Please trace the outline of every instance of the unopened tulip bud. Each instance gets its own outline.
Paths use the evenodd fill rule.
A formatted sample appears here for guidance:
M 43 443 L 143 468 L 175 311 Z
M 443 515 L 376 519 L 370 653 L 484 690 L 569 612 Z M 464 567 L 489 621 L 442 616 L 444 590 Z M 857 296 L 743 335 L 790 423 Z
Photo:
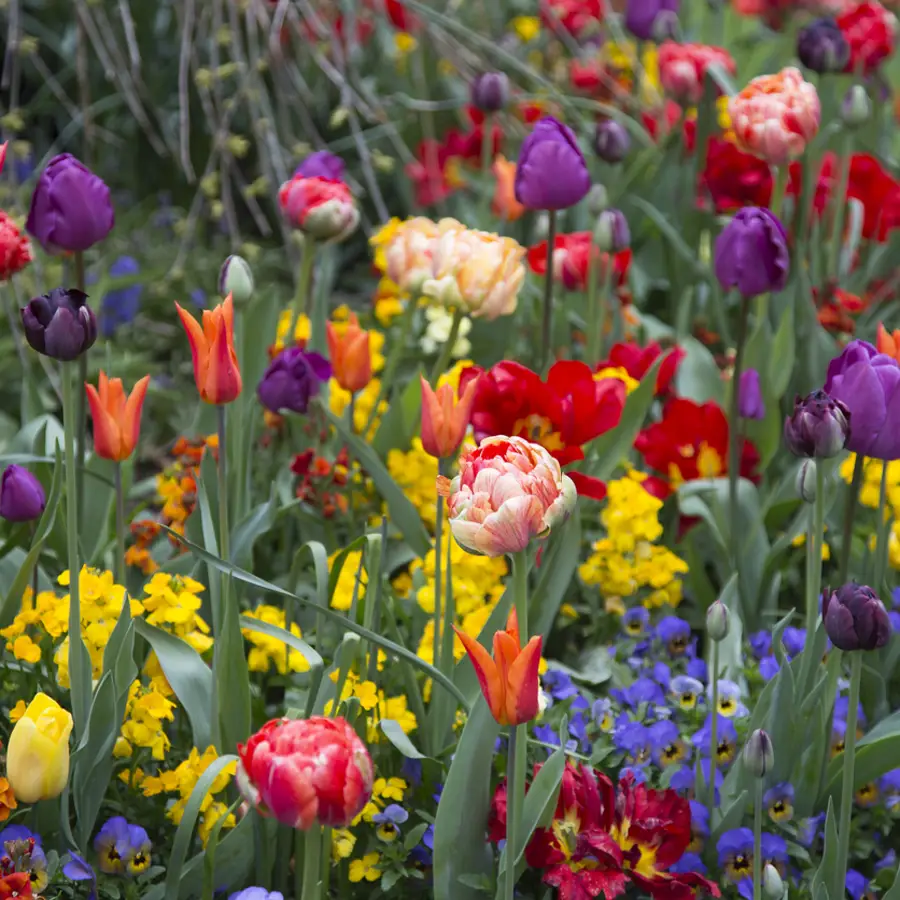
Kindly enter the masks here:
M 4 470 L 0 484 L 0 515 L 8 521 L 17 522 L 32 521 L 40 517 L 44 510 L 46 500 L 43 488 L 39 480 L 29 470 L 12 463 Z
M 628 153 L 631 143 L 630 135 L 625 127 L 614 119 L 607 119 L 597 123 L 594 141 L 594 148 L 597 155 L 600 159 L 608 163 L 613 164 L 621 162 Z
M 886 645 L 890 638 L 892 630 L 891 621 L 881 600 L 870 587 L 851 582 L 831 593 L 826 592 L 823 602 L 822 616 L 827 635 L 835 647 L 846 652 L 860 650 L 876 650 Z
M 502 72 L 487 72 L 476 77 L 471 86 L 471 99 L 473 106 L 484 112 L 496 112 L 501 110 L 507 105 L 509 98 L 509 83 L 507 75 Z
M 224 298 L 231 294 L 234 303 L 239 307 L 248 303 L 252 296 L 254 288 L 253 274 L 247 261 L 238 255 L 231 255 L 224 262 L 220 270 L 218 284 L 219 295 Z
M 706 630 L 711 640 L 719 642 L 725 639 L 729 632 L 730 628 L 730 621 L 728 609 L 721 600 L 716 600 L 708 609 L 706 617 Z
M 363 389 L 370 381 L 372 376 L 369 332 L 360 328 L 357 316 L 351 313 L 347 324 L 341 328 L 330 322 L 326 323 L 326 334 L 333 375 L 343 389 L 354 393 Z
M 774 749 L 769 735 L 763 729 L 756 729 L 749 737 L 743 751 L 744 762 L 749 772 L 755 777 L 762 778 L 769 773 L 774 765 Z
M 850 411 L 844 403 L 832 397 L 820 388 L 804 398 L 796 397 L 793 414 L 785 420 L 784 435 L 786 446 L 796 456 L 821 459 L 834 456 L 844 448 L 850 431 Z
M 781 900 L 784 894 L 784 883 L 777 869 L 771 863 L 767 863 L 764 868 L 763 872 L 762 885 L 763 894 L 766 900 Z
M 593 238 L 596 245 L 604 252 L 616 254 L 628 248 L 630 241 L 630 232 L 627 221 L 623 213 L 617 209 L 608 209 L 601 213 L 594 228 Z
M 680 32 L 678 17 L 675 12 L 664 10 L 657 16 L 653 25 L 653 39 L 658 43 L 662 43 L 667 40 L 677 40 Z
M 57 288 L 46 294 L 32 299 L 20 312 L 26 339 L 30 346 L 40 353 L 61 361 L 73 361 L 92 346 L 96 340 L 98 331 L 96 317 L 87 304 L 87 295 L 76 289 Z
M 801 466 L 797 476 L 797 492 L 801 499 L 808 503 L 813 503 L 816 499 L 817 486 L 816 471 L 817 467 L 814 459 L 806 459 Z
M 872 107 L 870 99 L 866 90 L 861 84 L 855 84 L 849 89 L 844 98 L 841 108 L 841 117 L 843 122 L 848 128 L 855 129 L 866 123 L 870 119 Z
M 470 418 L 479 378 L 472 379 L 466 386 L 459 400 L 456 400 L 453 388 L 447 384 L 441 385 L 435 392 L 424 378 L 421 378 L 422 401 L 421 406 L 421 437 L 423 448 L 429 455 L 439 459 L 451 457 L 457 451 L 463 440 Z
M 69 771 L 69 738 L 73 725 L 72 715 L 44 693 L 37 693 L 13 728 L 8 745 L 6 775 L 17 799 L 23 803 L 29 804 L 58 797 L 67 784 Z
M 608 193 L 605 187 L 601 184 L 594 184 L 589 193 L 587 199 L 587 203 L 589 211 L 593 216 L 599 217 L 608 207 Z

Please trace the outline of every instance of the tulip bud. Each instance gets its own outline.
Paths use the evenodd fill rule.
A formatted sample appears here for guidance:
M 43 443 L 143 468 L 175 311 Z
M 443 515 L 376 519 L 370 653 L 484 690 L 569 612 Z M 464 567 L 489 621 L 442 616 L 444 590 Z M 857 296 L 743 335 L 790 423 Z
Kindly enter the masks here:
M 777 869 L 771 863 L 767 863 L 764 868 L 763 872 L 762 887 L 764 897 L 768 900 L 780 900 L 784 895 L 784 883 Z
M 890 620 L 883 604 L 877 594 L 869 587 L 850 582 L 831 594 L 827 593 L 823 601 L 823 620 L 828 637 L 837 648 L 846 651 L 879 649 L 888 642 L 892 629 Z
M 502 72 L 486 72 L 476 77 L 471 86 L 471 99 L 473 106 L 484 112 L 496 112 L 503 109 L 507 105 L 509 98 L 509 82 L 506 74 Z
M 860 127 L 868 121 L 871 115 L 871 102 L 865 87 L 859 84 L 855 84 L 847 92 L 841 105 L 841 117 L 844 124 L 849 128 L 854 129 Z
M 813 503 L 816 499 L 817 483 L 816 474 L 817 466 L 815 460 L 811 459 L 806 459 L 801 466 L 797 476 L 797 492 L 801 499 L 808 503 Z
M 626 128 L 614 119 L 607 119 L 599 122 L 596 127 L 594 142 L 594 149 L 598 157 L 605 162 L 612 164 L 621 162 L 629 152 L 631 142 L 630 136 Z
M 840 72 L 844 69 L 850 56 L 850 47 L 841 29 L 835 19 L 830 17 L 823 17 L 810 23 L 800 30 L 797 39 L 797 53 L 800 60 L 805 67 L 818 73 Z
M 761 729 L 756 729 L 749 737 L 743 751 L 744 762 L 749 772 L 755 777 L 762 778 L 774 767 L 774 751 L 771 740 L 766 732 Z
M 69 738 L 73 725 L 72 715 L 44 693 L 38 693 L 15 725 L 9 740 L 7 756 L 7 777 L 17 799 L 21 802 L 29 804 L 58 797 L 67 784 L 69 771 Z
M 785 420 L 784 436 L 788 449 L 796 456 L 821 459 L 834 456 L 844 448 L 849 434 L 850 412 L 844 403 L 831 397 L 824 390 L 818 389 L 802 399 L 798 395 L 795 399 L 795 406 L 792 415 Z
M 589 211 L 593 216 L 600 216 L 608 207 L 608 193 L 606 189 L 603 185 L 598 183 L 593 185 L 587 197 L 587 203 Z
M 78 289 L 56 288 L 49 293 L 32 299 L 20 312 L 27 343 L 38 352 L 61 361 L 73 361 L 93 345 L 97 337 L 97 322 L 94 313 L 86 303 L 87 295 Z
M 254 288 L 254 281 L 252 271 L 246 260 L 237 255 L 231 255 L 224 262 L 220 270 L 218 284 L 219 295 L 224 298 L 231 294 L 234 303 L 239 307 L 248 303 L 252 296 Z
M 594 243 L 603 251 L 609 253 L 619 253 L 630 245 L 630 233 L 627 221 L 623 213 L 617 209 L 608 209 L 601 213 L 594 228 L 593 237 Z
M 664 10 L 658 14 L 653 24 L 652 32 L 654 41 L 658 43 L 662 43 L 667 40 L 677 40 L 680 32 L 678 17 L 676 13 L 668 10 Z
M 45 493 L 39 480 L 28 470 L 13 463 L 4 470 L 0 487 L 0 515 L 8 521 L 17 522 L 31 521 L 40 517 L 45 507 Z
M 708 609 L 706 617 L 706 630 L 711 640 L 719 642 L 725 639 L 729 632 L 730 628 L 730 622 L 728 609 L 722 601 L 718 599 L 712 603 Z

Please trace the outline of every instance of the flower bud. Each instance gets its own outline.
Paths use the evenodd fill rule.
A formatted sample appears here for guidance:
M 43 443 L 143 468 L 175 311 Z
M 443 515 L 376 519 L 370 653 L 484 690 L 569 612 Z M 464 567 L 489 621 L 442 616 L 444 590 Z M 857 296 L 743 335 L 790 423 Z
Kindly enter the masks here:
M 4 470 L 0 484 L 0 515 L 8 521 L 17 522 L 31 521 L 40 517 L 45 507 L 45 493 L 39 480 L 28 470 L 13 463 Z
M 755 369 L 749 368 L 741 373 L 738 385 L 738 413 L 743 418 L 761 420 L 765 418 L 765 403 L 762 393 L 759 372 Z
M 730 629 L 730 622 L 728 609 L 722 601 L 718 599 L 710 605 L 707 611 L 706 620 L 706 630 L 711 640 L 718 642 L 723 641 L 728 634 Z
M 823 619 L 828 637 L 838 649 L 846 651 L 879 649 L 887 643 L 891 634 L 891 623 L 884 606 L 877 594 L 869 587 L 852 582 L 825 596 L 823 603 Z
M 849 128 L 854 129 L 860 127 L 868 121 L 871 115 L 871 102 L 864 85 L 856 84 L 848 90 L 843 100 L 841 108 L 841 117 L 844 124 Z
M 614 254 L 628 248 L 630 241 L 630 232 L 627 221 L 623 213 L 617 209 L 608 209 L 601 213 L 594 228 L 593 236 L 594 242 L 601 251 Z
M 663 10 L 656 18 L 653 24 L 652 35 L 655 42 L 662 43 L 668 40 L 678 40 L 680 30 L 678 17 L 677 13 L 667 10 Z
M 802 464 L 798 473 L 796 482 L 798 494 L 802 500 L 808 503 L 812 503 L 816 501 L 817 483 L 816 475 L 817 467 L 815 460 L 811 459 L 807 459 Z
M 818 73 L 829 73 L 842 71 L 846 65 L 850 55 L 850 47 L 841 29 L 832 17 L 823 17 L 810 23 L 800 30 L 797 39 L 797 56 L 805 67 Z
M 484 112 L 496 112 L 501 110 L 507 105 L 509 98 L 509 83 L 507 75 L 502 72 L 486 72 L 476 77 L 472 83 L 470 93 L 472 105 Z
M 218 284 L 219 295 L 224 299 L 231 293 L 234 304 L 239 307 L 248 303 L 252 296 L 254 288 L 254 281 L 252 271 L 246 260 L 237 255 L 230 255 L 224 262 L 220 270 Z
M 49 357 L 63 361 L 75 360 L 95 343 L 98 334 L 96 316 L 86 303 L 87 295 L 78 289 L 56 288 L 49 293 L 32 299 L 21 311 L 21 317 L 27 342 L 34 350 Z
M 756 729 L 749 737 L 744 747 L 743 756 L 745 764 L 749 772 L 756 777 L 762 778 L 771 770 L 774 764 L 774 749 L 769 735 L 763 729 Z
M 605 187 L 598 183 L 593 185 L 588 195 L 587 200 L 588 209 L 593 216 L 599 216 L 608 208 L 608 193 Z
M 763 869 L 762 888 L 763 894 L 766 900 L 780 900 L 784 895 L 784 883 L 777 869 L 771 863 L 767 863 Z
M 805 398 L 796 397 L 794 411 L 785 421 L 784 436 L 787 447 L 795 456 L 820 459 L 833 457 L 845 447 L 850 428 L 850 411 L 843 402 L 832 398 L 822 389 L 814 391 Z
M 44 693 L 37 693 L 22 716 L 16 723 L 9 740 L 7 755 L 7 777 L 17 799 L 26 804 L 58 797 L 67 784 L 69 771 L 69 738 L 73 725 L 72 715 Z
M 631 141 L 630 136 L 626 128 L 613 118 L 600 121 L 597 125 L 594 140 L 594 149 L 598 157 L 605 162 L 612 164 L 621 162 L 629 152 Z

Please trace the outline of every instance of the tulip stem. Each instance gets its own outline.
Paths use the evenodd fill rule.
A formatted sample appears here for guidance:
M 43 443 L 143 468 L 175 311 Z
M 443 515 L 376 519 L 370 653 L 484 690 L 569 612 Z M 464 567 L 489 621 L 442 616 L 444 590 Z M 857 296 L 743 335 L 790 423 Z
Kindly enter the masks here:
M 86 453 L 87 414 L 87 398 L 85 388 L 88 379 L 87 360 L 87 351 L 83 351 L 78 358 L 78 375 L 79 381 L 77 394 L 78 400 L 77 423 L 77 453 L 78 465 L 76 474 L 77 479 L 78 510 L 84 509 L 84 472 Z M 84 294 L 86 286 L 84 258 L 82 252 L 75 252 L 74 257 L 75 276 L 77 289 Z
M 412 298 L 408 298 L 400 320 L 399 333 L 392 342 L 390 351 L 383 372 L 376 401 L 368 417 L 363 435 L 368 435 L 377 416 L 379 407 L 389 392 L 398 366 L 402 358 L 415 315 L 417 304 Z
M 225 404 L 218 404 L 216 408 L 217 412 L 218 458 L 217 472 L 218 478 L 219 542 L 219 550 L 222 560 L 230 562 L 228 511 L 227 451 L 226 408 Z M 222 572 L 223 604 L 224 609 L 224 598 L 228 583 L 228 577 Z
M 430 379 L 431 387 L 436 388 L 440 377 L 446 370 L 452 356 L 453 349 L 456 344 L 462 320 L 465 314 L 464 309 L 462 306 L 455 308 L 450 331 L 447 340 L 444 344 L 432 370 Z
M 819 463 L 816 467 L 816 495 L 809 512 L 809 527 L 807 537 L 806 604 L 806 641 L 801 668 L 799 684 L 801 691 L 800 696 L 805 697 L 809 688 L 808 681 L 812 675 L 815 662 L 812 657 L 814 649 L 814 639 L 819 610 L 819 596 L 821 592 L 822 558 L 822 551 L 824 536 L 824 501 L 825 479 L 824 466 Z
M 740 447 L 741 441 L 739 415 L 740 382 L 743 365 L 749 313 L 749 302 L 741 297 L 737 332 L 736 353 L 731 388 L 729 423 L 729 455 L 728 472 L 730 529 L 729 540 L 733 566 L 738 578 L 738 592 L 740 597 L 742 591 L 741 576 L 739 562 L 740 552 L 738 486 L 740 478 Z
M 548 210 L 547 249 L 545 279 L 543 299 L 543 313 L 540 339 L 538 343 L 540 347 L 539 365 L 538 371 L 543 373 L 548 364 L 550 358 L 552 335 L 552 323 L 553 283 L 554 274 L 553 267 L 554 248 L 557 229 L 557 210 Z
M 316 822 L 305 833 L 298 831 L 297 846 L 298 852 L 302 844 L 303 852 L 302 881 L 298 886 L 299 890 L 295 891 L 298 900 L 317 900 L 320 896 L 321 842 L 322 829 Z
M 528 561 L 526 551 L 520 551 L 512 554 L 513 592 L 513 599 L 520 638 L 520 646 L 524 646 L 528 640 L 528 608 L 527 585 Z
M 115 570 L 117 583 L 124 584 L 126 576 L 125 553 L 125 523 L 124 494 L 122 480 L 122 467 L 121 462 L 116 462 L 114 473 L 116 500 L 116 550 Z
M 763 792 L 763 778 L 757 776 L 754 787 L 754 818 L 753 839 L 754 843 L 753 862 L 753 900 L 761 900 L 762 894 L 762 876 L 763 866 L 761 842 L 762 826 Z
M 839 168 L 838 185 L 838 190 L 834 200 L 835 205 L 829 249 L 828 267 L 826 271 L 826 278 L 832 278 L 836 284 L 840 276 L 840 252 L 843 236 L 848 186 L 850 173 L 850 167 L 854 136 L 852 130 L 848 129 L 844 135 L 837 163 Z
M 296 342 L 295 336 L 296 328 L 302 316 L 309 316 L 311 284 L 311 279 L 315 254 L 315 241 L 307 236 L 303 249 L 290 326 L 285 343 L 287 347 L 293 346 Z M 310 342 L 312 338 L 312 331 L 310 331 Z
M 841 790 L 841 801 L 838 838 L 837 870 L 835 874 L 835 883 L 829 892 L 833 896 L 840 896 L 839 886 L 843 887 L 846 877 L 850 840 L 850 824 L 854 794 L 854 773 L 858 708 L 859 704 L 862 669 L 862 651 L 850 652 L 851 671 L 844 743 Z
M 514 900 L 516 877 L 516 865 L 520 840 L 519 834 L 525 795 L 525 777 L 527 742 L 527 724 L 516 725 L 509 728 L 507 779 L 507 815 L 504 884 L 503 896 L 504 900 Z
M 771 212 L 780 218 L 780 211 L 786 191 L 789 179 L 789 169 L 787 165 L 783 166 L 775 167 L 773 191 L 771 196 L 770 207 Z
M 888 556 L 888 521 L 886 515 L 888 462 L 884 461 L 882 465 L 882 474 L 880 488 L 878 510 L 878 519 L 876 527 L 876 541 L 874 557 L 874 576 L 872 586 L 876 594 L 880 594 L 884 580 L 885 572 Z
M 845 511 L 842 533 L 841 554 L 839 571 L 838 584 L 844 584 L 847 580 L 850 558 L 852 540 L 853 526 L 860 487 L 864 471 L 865 456 L 857 453 L 850 486 L 850 492 Z
M 718 699 L 719 641 L 713 639 L 711 648 L 710 671 L 711 705 L 709 775 L 707 789 L 707 806 L 709 814 L 708 820 L 711 833 L 714 827 L 713 816 L 715 805 L 717 750 Z
M 444 497 L 438 493 L 436 503 L 435 535 L 434 544 L 434 620 L 433 643 L 433 665 L 443 671 L 441 655 L 442 637 L 441 628 L 442 620 L 442 547 L 444 508 Z M 438 475 L 443 475 L 443 459 L 438 459 Z
M 482 123 L 483 131 L 481 149 L 481 168 L 484 179 L 487 180 L 492 164 L 493 152 L 493 113 L 486 112 Z M 490 212 L 491 208 L 491 193 L 486 184 L 483 188 L 487 211 Z

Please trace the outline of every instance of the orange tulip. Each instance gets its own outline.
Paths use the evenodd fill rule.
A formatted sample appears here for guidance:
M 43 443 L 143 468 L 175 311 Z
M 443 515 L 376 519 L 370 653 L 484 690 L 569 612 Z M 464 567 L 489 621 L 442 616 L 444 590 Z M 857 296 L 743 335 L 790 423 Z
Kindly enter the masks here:
M 470 381 L 458 402 L 456 401 L 453 388 L 448 384 L 441 385 L 435 392 L 421 375 L 421 439 L 424 450 L 437 459 L 451 457 L 461 444 L 468 426 L 475 397 L 475 391 L 479 378 Z
M 542 648 L 542 637 L 534 636 L 525 647 L 521 648 L 516 611 L 513 607 L 510 612 L 506 629 L 495 633 L 493 643 L 493 659 L 479 642 L 453 626 L 471 660 L 483 694 L 496 721 L 502 725 L 518 725 L 531 721 L 536 717 L 539 707 L 539 683 L 538 672 Z
M 516 199 L 514 186 L 516 170 L 516 163 L 498 154 L 491 169 L 496 177 L 495 193 L 492 202 L 492 212 L 500 218 L 507 221 L 516 221 L 525 213 L 525 207 Z
M 230 293 L 222 303 L 211 310 L 204 310 L 202 316 L 202 327 L 189 313 L 176 303 L 178 314 L 187 334 L 191 348 L 195 381 L 202 400 L 212 404 L 222 404 L 231 402 L 239 396 L 242 388 L 242 379 L 234 344 L 233 309 L 232 297 Z
M 896 330 L 891 333 L 886 330 L 882 323 L 879 323 L 877 331 L 876 344 L 876 348 L 878 352 L 889 356 L 900 362 L 900 330 Z
M 369 332 L 360 328 L 357 316 L 352 312 L 342 334 L 338 330 L 331 322 L 326 323 L 328 349 L 334 377 L 342 388 L 353 393 L 362 390 L 372 378 Z
M 98 456 L 119 462 L 129 457 L 133 452 L 139 438 L 141 414 L 150 376 L 145 376 L 136 383 L 130 395 L 126 397 L 122 382 L 119 378 L 108 379 L 102 370 L 99 375 L 99 391 L 91 384 L 85 385 L 94 425 L 94 447 Z

